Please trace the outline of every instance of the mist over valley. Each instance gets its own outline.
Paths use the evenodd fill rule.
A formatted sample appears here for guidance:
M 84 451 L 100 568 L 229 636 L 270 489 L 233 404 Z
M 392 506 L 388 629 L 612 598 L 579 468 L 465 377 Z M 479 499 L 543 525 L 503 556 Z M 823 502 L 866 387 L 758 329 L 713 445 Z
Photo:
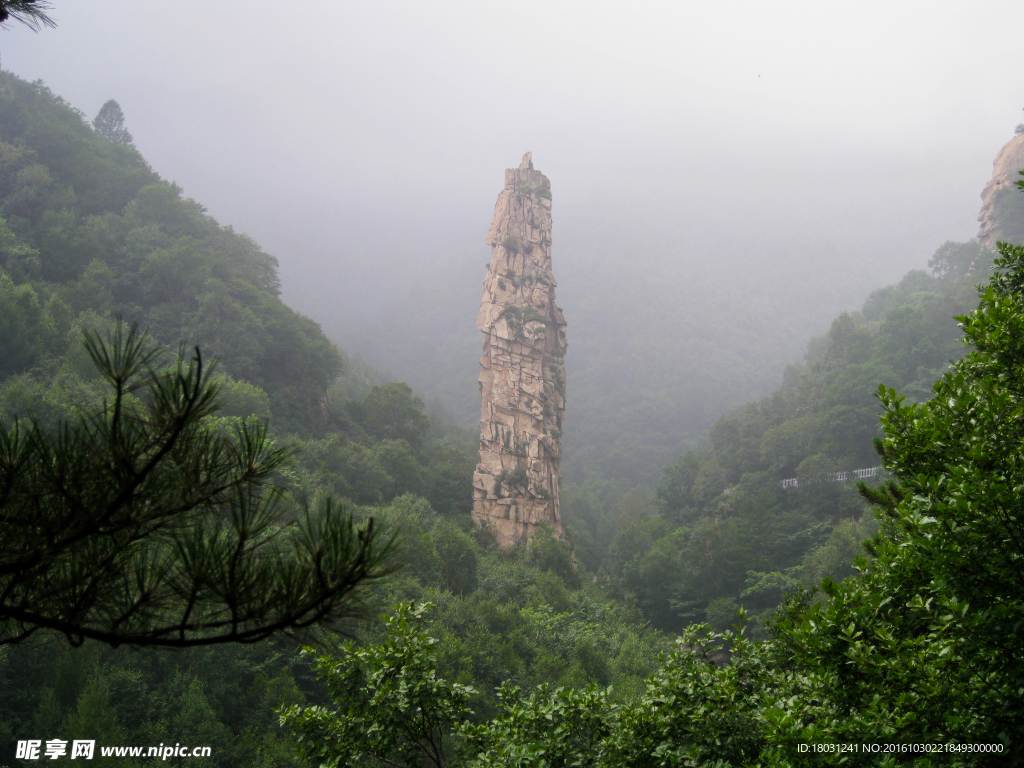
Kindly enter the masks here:
M 1013 33 L 1024 19 L 1019 3 L 807 3 L 418 3 L 0 0 L 0 760 L 97 759 L 97 765 L 193 762 L 222 768 L 621 766 L 1024 765 L 1024 668 L 1019 651 L 1024 545 L 1020 435 L 1024 425 L 1024 105 Z

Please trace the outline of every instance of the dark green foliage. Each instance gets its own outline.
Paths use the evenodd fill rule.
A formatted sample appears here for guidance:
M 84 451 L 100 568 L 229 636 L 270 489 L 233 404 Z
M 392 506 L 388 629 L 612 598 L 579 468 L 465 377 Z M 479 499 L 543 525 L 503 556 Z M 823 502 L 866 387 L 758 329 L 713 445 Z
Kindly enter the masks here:
M 911 271 L 899 284 L 872 293 L 860 314 L 845 314 L 836 319 L 826 337 L 811 343 L 805 367 L 790 367 L 781 390 L 717 421 L 711 429 L 706 449 L 686 452 L 666 469 L 657 491 L 659 520 L 625 519 L 604 523 L 606 556 L 591 557 L 590 567 L 607 567 L 620 590 L 635 597 L 656 626 L 678 631 L 687 621 L 706 620 L 719 627 L 735 605 L 745 605 L 756 620 L 750 629 L 756 636 L 784 592 L 800 584 L 810 587 L 824 576 L 847 576 L 856 549 L 849 536 L 871 534 L 874 526 L 851 482 L 822 481 L 836 473 L 879 464 L 871 442 L 878 434 L 879 403 L 872 395 L 880 384 L 904 387 L 913 399 L 927 398 L 934 380 L 964 353 L 953 315 L 969 308 L 974 285 L 994 257 L 975 243 L 945 243 L 931 260 L 932 274 Z M 780 488 L 779 481 L 796 477 L 800 487 Z M 566 501 L 567 520 L 573 529 L 571 501 Z
M 38 357 L 44 318 L 43 310 L 36 293 L 30 285 L 16 286 L 7 275 L 0 274 L 0 375 L 8 375 L 20 372 L 28 368 Z
M 427 467 L 425 485 L 423 494 L 433 508 L 443 514 L 467 520 L 472 508 L 472 475 L 478 458 L 475 454 L 453 438 L 430 441 L 425 448 L 424 456 Z
M 402 440 L 414 448 L 419 448 L 429 428 L 429 420 L 424 411 L 424 404 L 419 397 L 414 396 L 410 387 L 403 383 L 392 383 L 375 387 L 360 401 L 352 401 L 348 406 L 353 419 L 372 437 L 382 440 Z
M 307 487 L 321 486 L 358 504 L 381 504 L 407 493 L 421 494 L 438 511 L 448 516 L 468 515 L 472 502 L 471 478 L 477 458 L 464 446 L 465 436 L 452 426 L 447 436 L 430 439 L 431 422 L 424 411 L 422 401 L 404 384 L 393 383 L 384 385 L 372 385 L 363 397 L 330 406 L 327 423 L 336 429 L 321 439 L 303 441 L 300 458 L 308 473 L 303 480 Z
M 674 464 L 667 467 L 657 488 L 656 494 L 659 503 L 673 521 L 684 522 L 695 512 L 700 503 L 700 489 L 695 489 L 695 484 L 700 473 L 702 457 L 692 451 L 688 451 Z
M 987 268 L 991 261 L 991 254 L 977 240 L 964 243 L 947 242 L 939 248 L 928 263 L 933 275 L 939 280 L 950 286 L 961 285 L 966 290 L 967 281 L 982 282 L 987 276 Z
M 516 256 L 520 251 L 520 244 L 517 238 L 512 235 L 510 235 L 504 239 L 502 243 L 503 248 L 509 253 Z
M 94 334 L 86 338 L 87 351 L 110 389 L 104 409 L 48 433 L 31 419 L 0 430 L 0 521 L 5 529 L 0 557 L 0 644 L 22 641 L 41 629 L 58 631 L 76 645 L 93 638 L 112 644 L 184 646 L 259 641 L 280 630 L 301 628 L 358 614 L 361 587 L 389 572 L 390 546 L 378 540 L 371 521 L 359 532 L 327 502 L 290 531 L 285 530 L 283 490 L 273 479 L 290 454 L 267 441 L 265 427 L 241 420 L 230 439 L 214 433 L 205 422 L 216 409 L 216 392 L 198 354 L 187 366 L 181 358 L 168 371 L 156 368 L 157 350 L 149 350 L 134 328 L 124 334 L 120 322 L 108 342 Z
M 436 550 L 441 566 L 441 581 L 444 588 L 456 595 L 464 595 L 474 592 L 478 583 L 478 564 L 479 556 L 472 537 L 450 520 L 446 519 L 434 523 L 433 530 Z
M 93 121 L 93 128 L 104 138 L 115 143 L 134 147 L 133 138 L 125 126 L 125 121 L 123 113 L 119 105 L 115 100 L 111 99 L 104 104 Z
M 873 562 L 858 561 L 856 574 L 839 583 L 827 578 L 821 583 L 822 601 L 798 589 L 769 623 L 771 639 L 756 644 L 744 636 L 742 611 L 738 631 L 717 634 L 699 626 L 688 627 L 642 696 L 617 705 L 599 688 L 571 691 L 543 687 L 524 698 L 512 687 L 503 687 L 498 715 L 488 723 L 463 726 L 453 734 L 465 741 L 469 765 L 730 766 L 896 765 L 898 760 L 921 766 L 1016 766 L 1024 764 L 1024 741 L 1019 724 L 1024 714 L 1024 664 L 1018 651 L 1024 593 L 1018 565 L 1024 557 L 1022 430 L 1024 426 L 1024 247 L 1003 245 L 977 311 L 958 318 L 971 351 L 938 380 L 927 403 L 912 403 L 891 388 L 879 387 L 884 440 L 876 441 L 886 467 L 899 480 L 875 489 L 861 484 L 862 493 L 878 507 L 883 529 L 872 541 Z M 681 528 L 662 536 L 667 521 L 642 517 L 619 535 L 624 551 L 642 550 L 647 536 L 646 568 L 658 567 L 657 552 L 675 568 L 686 567 L 686 561 L 670 562 L 689 537 L 708 539 L 720 521 L 702 517 L 690 532 Z M 746 595 L 793 591 L 795 570 L 748 573 Z M 566 632 L 548 601 L 524 614 L 561 637 Z M 694 472 L 692 459 L 671 476 L 663 498 L 680 498 Z M 858 744 L 851 752 L 820 753 L 800 745 Z M 808 475 L 830 467 L 824 459 L 800 462 Z M 921 753 L 913 745 L 943 745 L 941 753 Z M 704 543 L 690 557 L 724 549 Z M 877 754 L 864 746 L 879 743 L 897 745 Z M 589 665 L 588 679 L 600 679 L 600 668 Z M 732 495 L 749 492 L 742 478 Z M 967 751 L 962 745 L 986 745 L 985 751 Z M 672 536 L 677 546 L 658 550 Z
M 246 381 L 236 381 L 224 378 L 217 381 L 219 399 L 221 404 L 221 414 L 225 416 L 231 416 L 244 419 L 253 416 L 262 421 L 269 419 L 271 411 L 269 397 L 262 389 Z
M 994 201 L 991 216 L 995 223 L 995 229 L 999 234 L 999 240 L 1014 244 L 1024 244 L 1024 200 L 1017 189 L 1010 186 L 1006 186 L 997 190 L 994 194 Z
M 544 683 L 524 699 L 520 688 L 504 685 L 497 694 L 502 707 L 500 715 L 491 723 L 463 728 L 460 735 L 467 742 L 463 750 L 470 756 L 466 764 L 474 768 L 542 765 L 557 768 L 572 766 L 597 766 L 600 759 L 599 748 L 609 735 L 610 726 L 605 715 L 608 707 L 607 692 L 592 686 L 584 690 L 553 688 Z
M 597 764 L 574 761 L 600 758 L 598 748 L 609 733 L 607 709 L 623 697 L 587 685 L 591 679 L 606 685 L 612 678 L 635 695 L 640 677 L 650 670 L 651 646 L 632 634 L 622 637 L 607 607 L 585 600 L 572 612 L 556 612 L 547 602 L 519 607 L 478 593 L 468 600 L 445 598 L 429 631 L 422 624 L 428 606 L 400 603 L 395 616 L 385 618 L 386 630 L 374 643 L 360 648 L 347 644 L 337 656 L 318 655 L 316 663 L 333 699 L 333 707 L 288 708 L 281 719 L 294 731 L 302 753 L 332 765 L 371 765 L 369 754 L 391 765 L 534 765 L 527 757 L 548 759 L 547 765 Z M 523 683 L 536 690 L 527 700 L 518 700 Z M 479 684 L 498 690 L 496 696 L 480 695 Z M 532 743 L 544 743 L 544 752 L 535 752 Z
M 213 591 L 244 611 L 246 590 L 260 596 L 238 626 L 240 632 L 281 595 L 265 578 L 267 570 L 291 570 L 294 598 L 313 600 L 320 587 L 302 584 L 303 529 L 321 561 L 344 548 L 344 520 L 335 514 L 307 516 L 294 491 L 302 488 L 314 509 L 322 509 L 331 491 L 366 506 L 396 501 L 406 511 L 381 522 L 391 532 L 408 529 L 407 570 L 436 588 L 467 596 L 477 588 L 482 547 L 466 529 L 476 440 L 435 409 L 428 419 L 423 404 L 404 384 L 384 384 L 356 360 L 342 373 L 342 356 L 313 323 L 280 303 L 276 261 L 250 239 L 218 225 L 173 185 L 162 183 L 133 149 L 101 138 L 77 113 L 43 87 L 0 73 L 0 424 L 6 435 L 31 411 L 38 428 L 22 420 L 17 445 L 57 451 L 63 423 L 79 430 L 74 440 L 96 437 L 113 421 L 110 384 L 100 377 L 81 343 L 82 333 L 114 330 L 118 313 L 147 326 L 160 343 L 201 343 L 204 361 L 219 358 L 217 372 L 204 391 L 218 388 L 222 411 L 202 417 L 144 484 L 147 513 L 160 515 L 176 502 L 198 496 L 262 443 L 275 456 L 277 439 L 297 447 L 301 463 L 259 466 L 274 472 L 253 495 L 199 503 L 176 528 L 168 516 L 147 574 L 137 569 L 144 556 L 91 565 L 152 580 L 175 564 L 176 543 L 189 564 L 171 572 L 180 588 Z M 317 697 L 311 674 L 294 666 L 288 641 L 266 641 L 254 650 L 192 650 L 168 657 L 81 648 L 72 652 L 38 634 L 0 652 L 0 751 L 13 755 L 13 739 L 34 738 L 36 724 L 55 736 L 83 732 L 115 743 L 155 744 L 174 738 L 207 739 L 215 756 L 202 764 L 287 766 L 303 764 L 280 738 L 272 708 Z M 98 468 L 110 452 L 94 440 L 92 462 L 60 463 L 81 493 L 96 501 L 110 496 L 106 487 L 131 481 L 112 477 L 123 463 Z M 141 420 L 154 405 L 144 386 L 123 397 L 122 413 L 139 441 L 160 425 Z M 93 536 L 94 551 L 112 553 L 119 540 L 134 536 L 122 515 Z M 215 566 L 233 543 L 264 553 L 233 576 Z M 165 589 L 118 627 L 122 640 L 159 615 L 156 597 L 173 607 Z M 87 591 L 89 573 L 73 590 L 50 573 L 50 602 Z M 188 462 L 189 450 L 199 444 L 218 447 L 219 465 Z M 54 557 L 47 565 L 81 575 L 91 560 Z M 73 534 L 57 505 L 46 504 L 53 531 Z M 22 594 L 47 576 L 43 569 L 21 584 Z M 116 599 L 118 586 L 109 584 L 102 600 Z M 112 609 L 102 620 L 115 623 L 119 614 Z M 362 521 L 373 515 L 349 505 Z M 357 625 L 347 621 L 340 629 L 354 634 Z M 143 515 L 136 523 L 161 523 Z M 200 527 L 202 537 L 184 545 Z M 40 611 L 50 604 L 33 598 Z M 271 417 L 271 431 L 259 421 Z
M 116 311 L 146 327 L 160 342 L 200 344 L 209 358 L 218 357 L 226 373 L 260 387 L 269 397 L 276 427 L 306 433 L 322 428 L 326 390 L 341 368 L 341 356 L 316 325 L 280 303 L 275 259 L 262 252 L 252 240 L 217 225 L 196 202 L 182 198 L 180 188 L 161 182 L 135 150 L 122 140 L 93 131 L 75 111 L 41 85 L 29 85 L 6 73 L 0 73 L 0 218 L 0 266 L 17 285 L 34 290 L 41 306 L 58 297 L 87 328 L 91 311 L 103 315 Z M 38 358 L 14 350 L 2 355 L 10 372 L 27 370 Z M 21 309 L 11 322 L 33 324 Z M 20 337 L 39 348 L 29 327 Z M 47 351 L 62 355 L 67 347 Z
M 385 533 L 401 531 L 403 570 L 388 582 L 389 593 L 375 601 L 381 612 L 396 601 L 429 600 L 438 606 L 432 614 L 430 631 L 439 641 L 436 645 L 439 675 L 477 689 L 471 703 L 478 719 L 497 712 L 496 689 L 507 680 L 526 689 L 546 681 L 559 686 L 584 687 L 594 681 L 615 686 L 617 701 L 639 694 L 645 676 L 655 669 L 657 651 L 664 647 L 664 639 L 643 626 L 636 611 L 609 601 L 599 588 L 577 572 L 566 545 L 543 533 L 528 546 L 499 550 L 488 532 L 474 528 L 467 518 L 453 520 L 435 512 L 421 499 L 405 495 L 385 506 L 366 509 Z M 359 634 L 368 642 L 382 639 L 375 627 Z
M 56 27 L 55 21 L 47 14 L 51 7 L 47 0 L 0 0 L 0 25 L 5 25 L 5 23 L 12 19 L 23 23 L 34 31 L 38 31 L 43 27 Z
M 134 149 L 104 140 L 85 123 L 81 115 L 40 83 L 28 84 L 5 72 L 0 77 L 0 147 L 5 160 L 0 190 L 6 190 L 1 212 L 4 217 L 16 216 L 27 220 L 14 229 L 21 235 L 27 235 L 44 210 L 75 210 L 85 216 L 113 211 L 119 214 L 140 188 L 156 181 L 157 177 Z
M 333 492 L 358 504 L 375 504 L 391 498 L 394 482 L 381 463 L 379 456 L 372 448 L 347 440 L 343 434 L 334 434 L 320 441 L 305 441 L 301 455 L 304 465 L 312 471 L 314 481 L 328 483 Z
M 45 732 L 55 737 L 96 739 L 98 745 L 180 743 L 203 743 L 212 747 L 212 757 L 189 762 L 231 768 L 242 765 L 294 768 L 306 764 L 299 760 L 273 709 L 310 701 L 310 671 L 296 660 L 291 646 L 272 641 L 251 646 L 199 648 L 176 652 L 117 649 L 92 645 L 71 649 L 57 638 L 13 648 L 8 656 L 0 655 L 0 682 L 5 694 L 0 700 L 0 749 L 13 756 L 15 738 L 33 738 Z M 124 758 L 101 758 L 98 748 L 93 764 L 114 766 L 132 763 Z
M 360 648 L 347 643 L 336 657 L 316 654 L 312 647 L 305 650 L 313 656 L 313 667 L 327 686 L 338 712 L 322 707 L 301 708 L 294 705 L 281 713 L 281 722 L 296 732 L 300 753 L 330 768 L 337 766 L 408 765 L 430 765 L 442 768 L 451 764 L 450 729 L 469 715 L 468 698 L 476 692 L 469 687 L 437 678 L 436 661 L 431 647 L 436 641 L 428 637 L 420 622 L 427 605 L 416 607 L 406 603 L 399 605 L 395 617 L 385 617 L 388 635 L 382 644 Z
M 495 477 L 494 488 L 494 492 L 499 495 L 503 495 L 503 487 L 527 491 L 528 477 L 525 465 L 508 470 L 503 470 Z
M 540 527 L 527 545 L 527 562 L 542 571 L 550 572 L 557 576 L 563 585 L 571 589 L 579 588 L 580 582 L 577 566 L 573 560 L 571 548 L 567 542 L 557 539 L 549 529 Z
M 521 307 L 511 304 L 507 304 L 498 317 L 505 319 L 514 337 L 519 338 L 523 337 L 528 325 L 532 323 L 538 323 L 545 327 L 549 319 L 532 306 Z M 536 327 L 530 331 L 534 333 L 540 332 Z

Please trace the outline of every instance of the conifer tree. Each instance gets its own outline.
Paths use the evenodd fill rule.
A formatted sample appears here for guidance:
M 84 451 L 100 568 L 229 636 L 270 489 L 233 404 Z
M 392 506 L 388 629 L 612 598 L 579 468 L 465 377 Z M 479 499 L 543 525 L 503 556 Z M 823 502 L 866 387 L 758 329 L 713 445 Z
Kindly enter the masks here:
M 0 26 L 12 19 L 16 20 L 28 26 L 36 32 L 44 26 L 55 27 L 57 23 L 46 13 L 50 8 L 50 3 L 45 0 L 0 0 Z
M 103 105 L 93 122 L 94 129 L 103 137 L 113 142 L 127 146 L 134 147 L 133 138 L 125 126 L 124 114 L 116 100 L 110 99 Z
M 318 512 L 307 510 L 288 519 L 279 472 L 291 454 L 268 440 L 265 425 L 240 422 L 230 437 L 212 428 L 207 417 L 217 410 L 216 390 L 197 347 L 191 363 L 180 358 L 169 370 L 156 366 L 156 353 L 134 326 L 127 332 L 121 323 L 105 341 L 94 333 L 87 335 L 86 349 L 112 392 L 103 409 L 49 433 L 30 418 L 0 429 L 0 645 L 21 641 L 42 629 L 60 632 L 75 646 L 90 638 L 114 645 L 182 647 L 263 640 L 278 631 L 297 630 L 359 615 L 364 586 L 391 571 L 391 542 L 382 543 L 371 521 L 360 531 L 328 501 Z

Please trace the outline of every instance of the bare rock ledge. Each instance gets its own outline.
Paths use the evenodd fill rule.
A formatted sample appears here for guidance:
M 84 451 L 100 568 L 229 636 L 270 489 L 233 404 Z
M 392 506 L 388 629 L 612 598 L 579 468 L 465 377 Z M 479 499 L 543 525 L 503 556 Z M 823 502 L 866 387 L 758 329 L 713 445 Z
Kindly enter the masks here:
M 981 194 L 983 204 L 978 217 L 981 227 L 977 236 L 983 246 L 995 248 L 997 242 L 1003 239 L 1005 234 L 999 230 L 996 208 L 1001 195 L 1010 192 L 1014 194 L 1018 193 L 1015 185 L 1021 178 L 1018 172 L 1024 169 L 1024 135 L 1018 135 L 1008 142 L 999 152 L 993 163 L 993 175 Z

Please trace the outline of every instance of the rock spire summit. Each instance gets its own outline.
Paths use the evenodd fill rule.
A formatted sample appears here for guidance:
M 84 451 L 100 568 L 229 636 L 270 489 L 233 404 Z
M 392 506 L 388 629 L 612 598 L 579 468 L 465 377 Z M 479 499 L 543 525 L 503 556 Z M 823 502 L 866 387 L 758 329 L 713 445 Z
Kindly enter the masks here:
M 485 334 L 479 381 L 482 404 L 480 427 L 480 460 L 473 477 L 473 520 L 492 530 L 500 546 L 507 547 L 530 537 L 538 525 L 547 524 L 560 539 L 566 536 L 560 517 L 560 440 L 565 401 L 565 319 L 555 303 L 555 281 L 551 269 L 551 192 L 548 178 L 533 168 L 532 153 L 526 152 L 518 169 L 506 169 L 504 190 L 499 194 L 486 242 L 492 251 L 476 326 Z

